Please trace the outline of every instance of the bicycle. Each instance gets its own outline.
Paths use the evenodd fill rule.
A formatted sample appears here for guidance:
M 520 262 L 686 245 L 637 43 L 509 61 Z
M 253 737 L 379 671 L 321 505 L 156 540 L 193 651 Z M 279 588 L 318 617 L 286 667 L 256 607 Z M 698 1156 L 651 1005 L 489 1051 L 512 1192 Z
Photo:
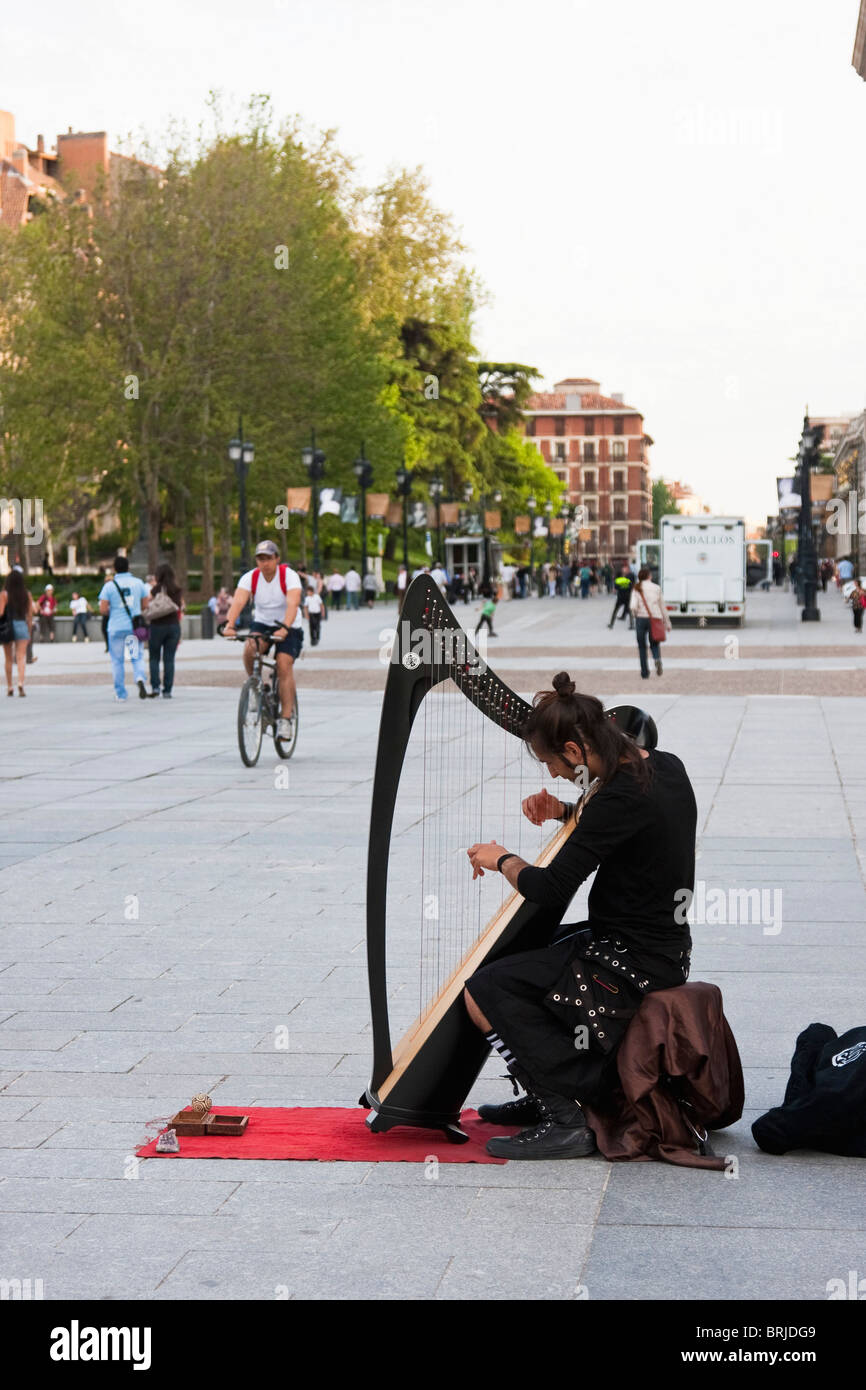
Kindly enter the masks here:
M 277 722 L 281 717 L 281 701 L 276 675 L 276 662 L 267 659 L 266 650 L 270 645 L 269 639 L 261 634 L 237 632 L 234 637 L 226 639 L 244 642 L 250 637 L 256 638 L 256 650 L 253 661 L 253 672 L 245 681 L 241 689 L 238 706 L 237 721 L 239 751 L 244 764 L 250 768 L 258 762 L 265 728 L 272 734 L 277 755 L 284 760 L 291 758 L 297 743 L 299 720 L 297 690 L 290 725 L 290 734 L 282 739 L 276 732 Z

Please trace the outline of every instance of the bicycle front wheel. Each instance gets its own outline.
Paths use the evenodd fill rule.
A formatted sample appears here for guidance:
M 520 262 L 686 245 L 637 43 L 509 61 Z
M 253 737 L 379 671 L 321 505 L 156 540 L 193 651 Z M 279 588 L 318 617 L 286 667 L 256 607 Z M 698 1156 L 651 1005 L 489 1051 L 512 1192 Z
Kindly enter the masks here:
M 281 759 L 287 759 L 291 757 L 295 749 L 298 735 L 299 716 L 297 692 L 296 691 L 293 713 L 290 720 L 290 735 L 286 738 L 280 738 L 275 733 L 274 740 L 276 752 Z
M 253 676 L 245 681 L 240 694 L 237 719 L 238 739 L 240 753 L 243 763 L 250 768 L 257 763 L 260 753 L 263 733 L 262 710 L 262 691 L 259 683 Z

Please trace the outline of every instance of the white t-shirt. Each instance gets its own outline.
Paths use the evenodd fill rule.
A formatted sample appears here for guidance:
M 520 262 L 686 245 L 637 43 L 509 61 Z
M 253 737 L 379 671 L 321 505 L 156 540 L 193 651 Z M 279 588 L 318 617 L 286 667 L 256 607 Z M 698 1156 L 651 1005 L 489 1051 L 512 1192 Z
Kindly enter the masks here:
M 278 566 L 271 581 L 267 581 L 260 571 L 255 594 L 253 614 L 254 620 L 272 626 L 279 626 L 284 622 L 287 600 L 280 582 L 280 571 Z M 286 590 L 302 590 L 299 575 L 288 565 L 285 570 Z M 238 586 L 252 594 L 254 571 L 250 570 L 242 576 Z M 292 627 L 303 627 L 303 622 L 299 604 Z
M 361 580 L 360 575 L 353 569 L 348 571 L 345 577 L 345 587 L 348 592 L 359 592 L 361 587 Z
M 77 615 L 86 613 L 88 609 L 88 603 L 85 597 L 70 600 L 70 609 L 73 615 Z
M 323 601 L 319 594 L 307 594 L 305 601 L 307 607 L 308 613 L 312 615 L 321 613 L 323 609 Z
M 328 577 L 326 583 L 327 587 L 330 592 L 341 591 L 346 587 L 346 582 L 343 576 L 339 573 L 335 573 Z

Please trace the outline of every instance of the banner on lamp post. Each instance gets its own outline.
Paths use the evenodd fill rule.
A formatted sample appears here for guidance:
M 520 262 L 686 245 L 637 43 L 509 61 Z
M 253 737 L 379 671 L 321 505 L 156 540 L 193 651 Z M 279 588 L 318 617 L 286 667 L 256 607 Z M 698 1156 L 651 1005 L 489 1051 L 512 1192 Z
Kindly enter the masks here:
M 306 516 L 309 512 L 311 499 L 311 487 L 289 487 L 287 491 L 287 506 L 290 515 Z
M 498 509 L 485 511 L 484 518 L 485 529 L 489 531 L 498 531 L 501 527 L 501 513 Z
M 455 526 L 458 524 L 459 512 L 459 505 L 455 502 L 443 502 L 440 507 L 442 526 Z
M 529 516 L 515 516 L 514 521 L 514 531 L 516 535 L 524 535 L 529 534 L 530 528 L 530 520 Z
M 375 520 L 384 521 L 388 515 L 389 499 L 388 494 L 384 494 L 368 493 L 366 497 L 366 512 L 368 520 Z
M 325 487 L 321 489 L 319 495 L 319 517 L 330 515 L 341 517 L 341 510 L 342 488 Z
M 402 525 L 403 515 L 403 507 L 401 501 L 389 501 L 388 508 L 385 520 L 388 526 L 398 526 Z
M 550 519 L 550 536 L 560 536 L 564 533 L 565 523 L 562 518 L 554 517 Z
M 341 502 L 340 509 L 340 519 L 342 523 L 351 524 L 357 523 L 360 518 L 359 499 L 357 495 L 344 495 Z

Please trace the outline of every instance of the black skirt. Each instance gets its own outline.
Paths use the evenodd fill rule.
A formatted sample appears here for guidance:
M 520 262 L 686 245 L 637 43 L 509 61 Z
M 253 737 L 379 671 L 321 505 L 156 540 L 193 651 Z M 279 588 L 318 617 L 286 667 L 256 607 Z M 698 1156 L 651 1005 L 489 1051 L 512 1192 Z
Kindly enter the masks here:
M 515 1073 L 525 1086 L 547 1089 L 568 1099 L 590 1103 L 601 1100 L 617 1084 L 616 1051 L 645 993 L 684 984 L 688 976 L 688 951 L 678 963 L 640 955 L 640 965 L 629 948 L 613 937 L 586 942 L 573 936 L 548 947 L 507 956 L 480 969 L 465 983 L 470 994 L 516 1060 Z

